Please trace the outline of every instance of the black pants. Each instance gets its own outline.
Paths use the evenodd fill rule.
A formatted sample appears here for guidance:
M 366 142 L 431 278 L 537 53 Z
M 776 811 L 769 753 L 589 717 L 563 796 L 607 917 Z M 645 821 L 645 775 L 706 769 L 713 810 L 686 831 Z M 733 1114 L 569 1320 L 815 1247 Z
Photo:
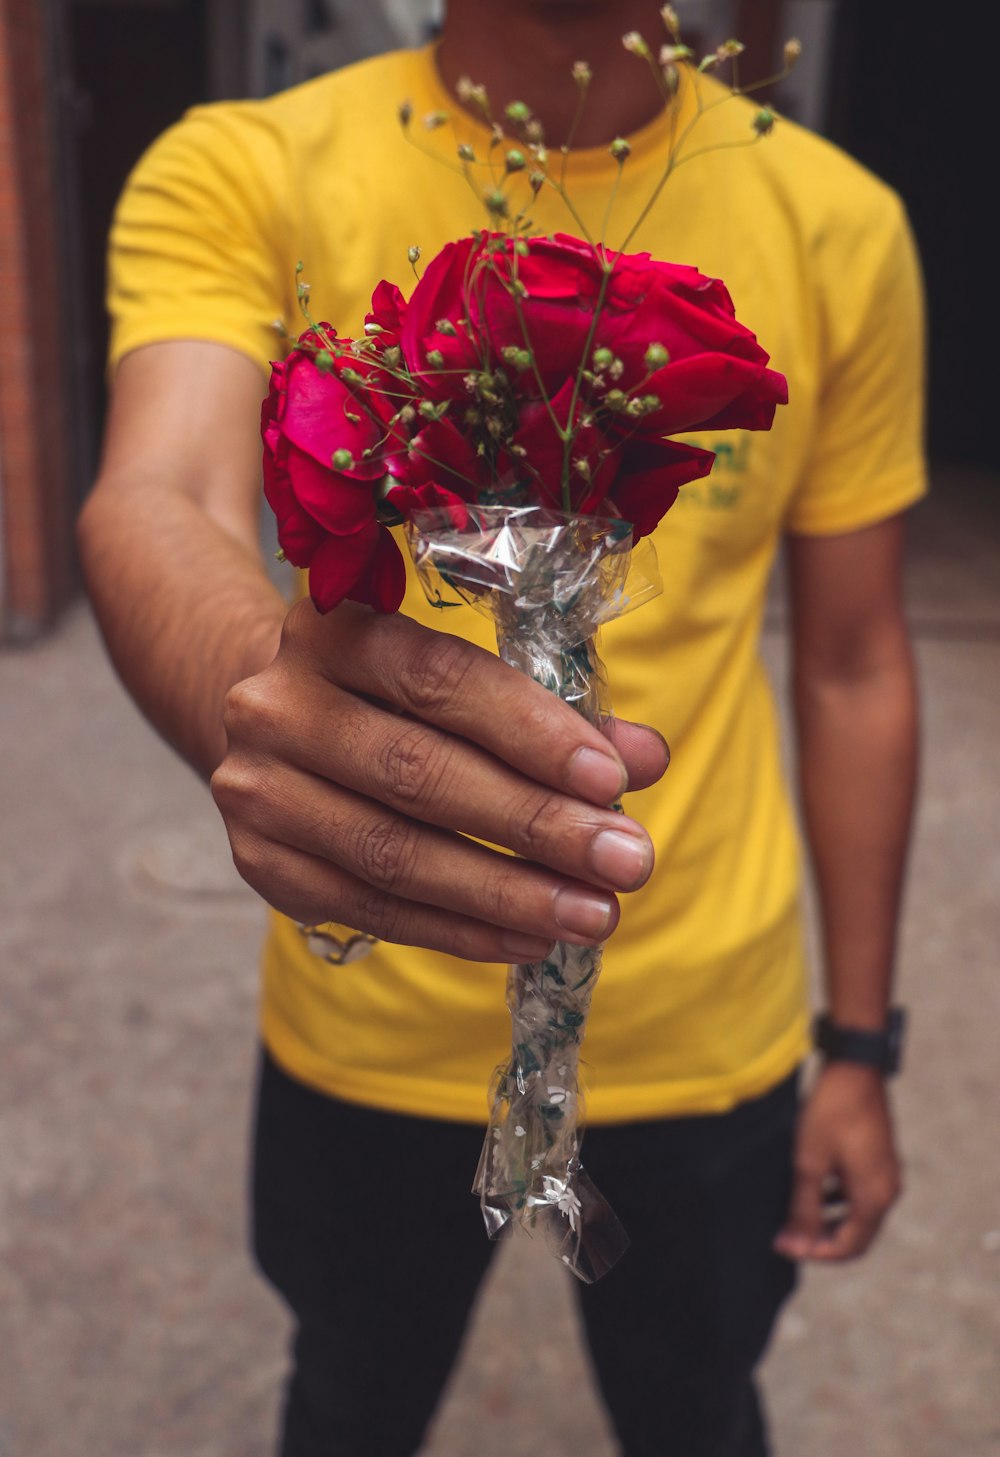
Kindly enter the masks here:
M 258 1094 L 254 1180 L 255 1250 L 261 1269 L 289 1304 L 298 1324 L 286 1405 L 282 1457 L 410 1457 L 417 1451 L 460 1344 L 469 1310 L 493 1249 L 486 1238 L 477 1202 L 469 1193 L 483 1134 L 478 1127 L 387 1114 L 327 1098 L 288 1078 L 265 1053 Z M 625 1457 L 765 1457 L 768 1449 L 753 1375 L 778 1310 L 794 1283 L 794 1268 L 770 1250 L 788 1201 L 796 1089 L 793 1077 L 771 1092 L 728 1113 L 589 1129 L 583 1151 L 585 1164 L 623 1222 L 632 1243 L 619 1265 L 594 1286 L 575 1285 L 596 1370 Z

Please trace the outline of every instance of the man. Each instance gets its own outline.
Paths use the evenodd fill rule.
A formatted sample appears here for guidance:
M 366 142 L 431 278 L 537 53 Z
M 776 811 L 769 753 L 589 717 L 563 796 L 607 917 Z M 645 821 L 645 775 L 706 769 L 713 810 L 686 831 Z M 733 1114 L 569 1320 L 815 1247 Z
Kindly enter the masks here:
M 482 83 L 497 103 L 526 98 L 555 148 L 570 134 L 578 98 L 572 62 L 591 60 L 594 85 L 567 166 L 577 215 L 599 228 L 614 171 L 607 144 L 622 134 L 632 143 L 608 237 L 615 245 L 640 213 L 698 102 L 689 76 L 670 110 L 620 35 L 636 28 L 658 49 L 663 24 L 650 0 L 558 4 L 451 0 L 439 51 L 381 58 L 271 100 L 199 109 L 155 146 L 126 190 L 112 240 L 114 402 L 100 479 L 81 521 L 81 545 L 95 605 L 118 669 L 154 725 L 212 784 L 242 874 L 276 909 L 265 964 L 255 1200 L 257 1255 L 298 1320 L 283 1454 L 414 1453 L 451 1363 L 489 1251 L 470 1195 L 490 1068 L 503 1056 L 502 968 L 477 965 L 540 957 L 553 939 L 610 940 L 585 1052 L 592 1069 L 585 1162 L 633 1238 L 621 1265 L 580 1297 L 596 1369 L 626 1456 L 759 1457 L 768 1449 L 752 1375 L 798 1260 L 841 1261 L 866 1249 L 900 1185 L 883 1075 L 896 918 L 915 776 L 915 684 L 900 604 L 901 512 L 921 494 L 919 285 L 906 226 L 893 195 L 832 148 L 789 125 L 748 151 L 752 107 L 732 100 L 704 115 L 691 146 L 715 148 L 674 175 L 631 244 L 720 277 L 790 383 L 791 403 L 769 435 L 706 440 L 719 457 L 708 487 L 689 487 L 655 534 L 666 578 L 663 596 L 608 630 L 604 649 L 619 710 L 656 726 L 620 721 L 610 741 L 491 656 L 479 621 L 449 618 L 445 634 L 411 583 L 402 617 L 382 618 L 349 604 L 322 618 L 306 600 L 287 610 L 258 559 L 259 407 L 276 314 L 294 328 L 294 263 L 305 259 L 315 315 L 357 334 L 375 282 L 402 277 L 407 245 L 435 249 L 483 222 L 463 180 L 404 144 L 393 118 L 406 97 L 417 115 L 451 109 L 458 138 L 483 148 L 489 137 L 457 99 L 463 75 Z M 774 715 L 756 647 L 767 576 L 780 537 L 787 540 L 801 793 L 822 911 L 828 1009 L 842 1036 L 795 1124 L 795 1070 L 807 1050 L 794 830 L 781 781 Z M 331 922 L 380 939 L 366 960 L 337 968 L 312 953 L 298 926 Z M 555 196 L 538 199 L 537 230 L 571 227 Z M 824 1215 L 831 1190 L 844 1201 L 838 1221 Z M 663 785 L 665 732 L 676 761 Z M 608 808 L 627 784 L 626 818 Z

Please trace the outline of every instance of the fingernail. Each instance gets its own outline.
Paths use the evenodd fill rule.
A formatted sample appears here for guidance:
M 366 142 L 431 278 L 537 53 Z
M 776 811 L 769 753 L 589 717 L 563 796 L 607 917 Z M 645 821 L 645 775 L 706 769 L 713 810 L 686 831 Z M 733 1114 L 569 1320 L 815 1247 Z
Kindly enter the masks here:
M 590 847 L 590 858 L 592 866 L 599 876 L 624 890 L 631 890 L 642 884 L 648 877 L 652 868 L 653 856 L 651 844 L 644 833 L 634 834 L 615 829 L 601 831 L 592 839 Z
M 564 931 L 598 940 L 607 932 L 613 910 L 613 901 L 609 897 L 594 892 L 568 887 L 556 893 L 554 907 L 557 923 Z
M 589 747 L 580 747 L 571 758 L 567 778 L 567 788 L 573 793 L 599 804 L 611 804 L 627 789 L 627 777 L 620 763 L 610 755 Z
M 510 931 L 501 936 L 501 947 L 505 957 L 526 962 L 542 961 L 547 957 L 553 946 L 553 941 L 525 935 Z

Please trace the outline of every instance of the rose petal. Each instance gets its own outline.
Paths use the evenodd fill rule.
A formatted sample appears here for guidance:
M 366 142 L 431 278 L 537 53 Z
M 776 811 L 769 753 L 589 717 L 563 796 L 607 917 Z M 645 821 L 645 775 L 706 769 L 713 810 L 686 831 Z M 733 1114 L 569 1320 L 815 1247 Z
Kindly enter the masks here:
M 635 542 L 650 533 L 674 503 L 682 485 L 709 474 L 715 461 L 715 453 L 678 442 L 666 441 L 644 441 L 625 447 L 623 465 L 613 490 L 613 501 L 621 517 L 631 522 Z
M 374 519 L 365 528 L 351 536 L 328 536 L 316 551 L 310 564 L 309 575 L 310 596 L 318 610 L 323 613 L 328 612 L 349 596 L 354 600 L 368 600 L 354 596 L 359 581 L 363 578 L 378 547 L 381 531 Z
M 405 592 L 405 563 L 389 531 L 379 527 L 377 542 L 357 580 L 347 594 L 350 600 L 369 604 L 381 613 L 391 613 L 398 610 Z

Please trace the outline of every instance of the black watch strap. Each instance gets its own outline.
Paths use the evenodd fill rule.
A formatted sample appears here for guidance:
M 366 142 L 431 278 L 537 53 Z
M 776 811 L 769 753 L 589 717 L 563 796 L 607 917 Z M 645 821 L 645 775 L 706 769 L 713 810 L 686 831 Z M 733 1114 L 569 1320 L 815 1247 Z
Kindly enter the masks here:
M 874 1031 L 843 1026 L 834 1022 L 827 1013 L 818 1014 L 814 1023 L 814 1042 L 817 1050 L 829 1060 L 850 1062 L 873 1067 L 887 1075 L 895 1074 L 900 1070 L 905 1018 L 903 1007 L 895 1006 L 889 1010 L 884 1031 Z

